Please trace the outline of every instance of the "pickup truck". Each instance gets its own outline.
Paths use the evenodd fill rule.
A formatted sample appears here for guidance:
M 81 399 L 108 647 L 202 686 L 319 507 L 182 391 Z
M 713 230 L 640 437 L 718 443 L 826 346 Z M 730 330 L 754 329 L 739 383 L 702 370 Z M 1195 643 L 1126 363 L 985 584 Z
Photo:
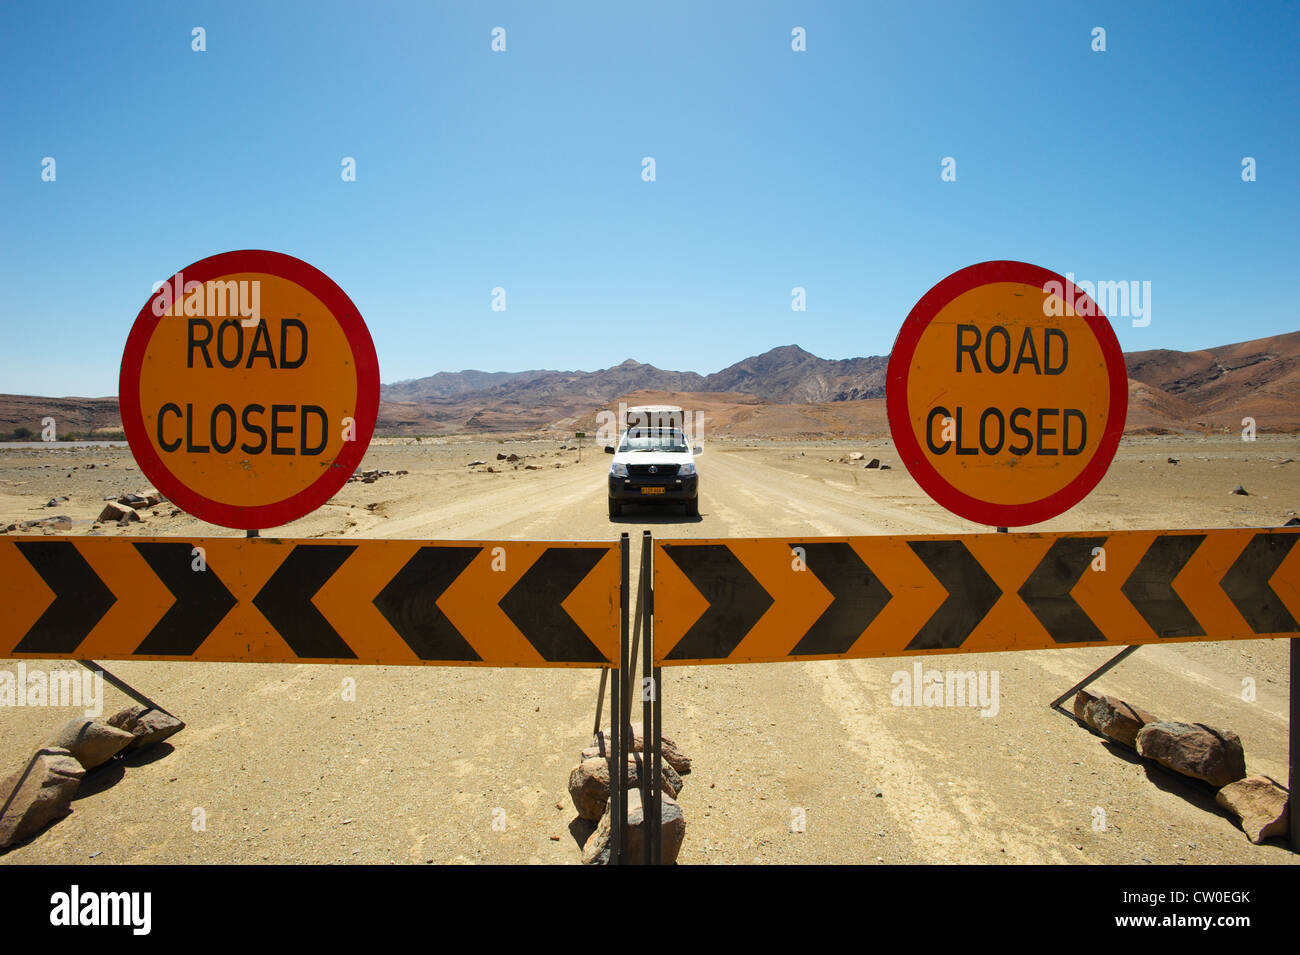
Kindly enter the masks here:
M 681 503 L 687 515 L 699 516 L 698 475 L 694 458 L 703 452 L 699 446 L 691 448 L 683 431 L 677 428 L 635 427 L 623 431 L 617 447 L 605 446 L 605 452 L 614 455 L 609 474 L 609 514 L 611 518 L 621 516 L 624 505 L 631 503 Z

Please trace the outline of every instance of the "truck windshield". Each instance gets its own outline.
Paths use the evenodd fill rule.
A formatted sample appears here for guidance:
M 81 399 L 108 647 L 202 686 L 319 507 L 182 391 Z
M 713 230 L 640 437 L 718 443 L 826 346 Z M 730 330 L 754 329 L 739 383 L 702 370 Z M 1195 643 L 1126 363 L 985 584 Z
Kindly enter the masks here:
M 682 431 L 674 429 L 635 429 L 625 433 L 620 450 L 634 452 L 685 452 L 689 449 Z

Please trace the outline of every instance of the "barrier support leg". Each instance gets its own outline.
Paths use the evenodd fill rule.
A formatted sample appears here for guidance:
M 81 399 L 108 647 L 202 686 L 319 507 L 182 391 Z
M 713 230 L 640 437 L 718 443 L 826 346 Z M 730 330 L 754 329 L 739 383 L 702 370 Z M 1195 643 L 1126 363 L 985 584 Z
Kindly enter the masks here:
M 651 777 L 652 793 L 652 805 L 650 809 L 652 854 L 651 864 L 662 865 L 662 755 L 661 751 L 662 729 L 662 668 L 653 665 L 654 571 L 653 541 L 648 531 L 645 537 L 646 554 L 644 584 L 646 595 L 646 635 L 645 664 L 650 676 L 651 700 L 649 711 L 650 716 L 644 733 L 645 745 L 651 747 L 651 751 L 645 755 L 645 761 Z M 648 727 L 653 722 L 653 731 Z
M 620 624 L 619 667 L 611 682 L 610 785 L 610 798 L 609 809 L 611 816 L 610 849 L 610 865 L 621 864 L 625 827 L 624 774 L 621 768 L 624 763 L 622 744 L 623 736 L 620 719 L 622 710 L 621 692 L 626 664 L 629 615 L 629 534 L 623 533 L 620 538 L 620 566 L 621 576 L 620 599 Z
M 644 864 L 653 864 L 653 848 L 655 841 L 655 789 L 651 771 L 651 742 L 654 737 L 652 700 L 656 694 L 654 685 L 648 681 L 651 674 L 652 662 L 651 619 L 649 572 L 651 538 L 649 531 L 643 531 L 638 594 L 638 604 L 644 608 L 642 620 L 644 629 L 641 686 L 643 729 L 643 746 L 639 767 L 643 808 Z
M 1288 731 L 1289 736 L 1288 771 L 1289 810 L 1289 839 L 1292 853 L 1300 853 L 1300 806 L 1297 806 L 1295 797 L 1297 782 L 1296 766 L 1300 752 L 1300 690 L 1300 638 L 1290 638 L 1289 713 Z
M 1060 712 L 1084 726 L 1087 726 L 1071 712 L 1064 709 L 1061 705 L 1064 701 L 1108 672 L 1133 653 L 1139 649 L 1139 645 L 1133 645 L 1125 648 L 1105 663 L 1090 673 L 1081 681 L 1051 702 L 1050 707 Z
M 644 597 L 642 586 L 644 557 L 639 568 L 637 601 L 634 609 L 630 648 L 628 658 L 628 668 L 623 674 L 623 700 L 622 721 L 630 726 L 630 717 L 636 677 L 636 661 L 643 627 Z
M 90 671 L 100 673 L 106 682 L 148 708 L 176 718 L 173 714 L 92 660 L 79 660 L 75 661 Z
M 593 729 L 593 736 L 592 745 L 598 745 L 598 738 L 601 728 L 602 716 L 604 700 L 609 673 L 608 668 L 602 668 L 601 674 L 596 712 Z

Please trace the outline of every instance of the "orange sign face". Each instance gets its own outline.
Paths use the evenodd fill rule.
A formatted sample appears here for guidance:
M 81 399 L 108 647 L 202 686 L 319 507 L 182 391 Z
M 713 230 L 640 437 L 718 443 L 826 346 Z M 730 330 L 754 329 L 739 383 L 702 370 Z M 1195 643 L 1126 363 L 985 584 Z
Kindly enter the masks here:
M 1126 531 L 1079 534 L 1035 533 L 792 539 L 660 540 L 654 541 L 654 649 L 656 666 L 882 657 L 1275 637 L 1300 636 L 1300 532 L 1293 529 L 1221 529 L 1196 531 Z
M 188 513 L 225 527 L 260 528 L 285 524 L 311 511 L 333 495 L 356 469 L 372 436 L 378 405 L 378 364 L 369 334 L 353 303 L 328 277 L 296 258 L 271 252 L 245 251 L 213 256 L 182 270 L 154 294 L 135 320 L 123 360 L 119 390 L 124 426 L 134 455 L 153 484 Z
M 0 658 L 138 659 L 210 662 L 258 662 L 549 667 L 615 667 L 619 645 L 621 574 L 617 543 L 376 540 L 334 541 L 257 538 L 4 538 L 0 538 L 0 600 L 17 611 L 0 618 Z
M 962 517 L 996 526 L 1021 526 L 1046 520 L 1077 504 L 1102 478 L 1116 450 L 1127 412 L 1127 379 L 1122 353 L 1109 323 L 1087 296 L 1058 274 L 1020 262 L 990 262 L 964 269 L 935 286 L 909 314 L 890 357 L 887 402 L 892 435 L 908 470 L 934 499 Z

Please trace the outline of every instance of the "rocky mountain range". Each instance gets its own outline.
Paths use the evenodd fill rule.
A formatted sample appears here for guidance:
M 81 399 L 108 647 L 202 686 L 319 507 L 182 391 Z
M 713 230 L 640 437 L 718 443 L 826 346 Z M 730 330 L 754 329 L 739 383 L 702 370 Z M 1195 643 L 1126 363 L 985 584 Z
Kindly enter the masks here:
M 598 371 L 445 372 L 382 386 L 378 433 L 431 435 L 549 431 L 564 432 L 590 425 L 598 409 L 612 407 L 629 395 L 707 405 L 742 433 L 817 435 L 878 428 L 882 422 L 887 356 L 826 360 L 792 344 L 744 359 L 714 374 L 666 370 L 632 360 Z M 1244 417 L 1254 418 L 1260 431 L 1300 431 L 1300 331 L 1198 351 L 1149 350 L 1125 354 L 1131 396 L 1127 430 L 1207 431 L 1239 428 Z M 59 418 L 61 433 L 120 430 L 116 398 L 58 398 L 0 395 L 0 436 L 22 427 L 39 434 L 41 417 L 52 414 Z
M 382 386 L 381 400 L 393 402 L 462 401 L 473 398 L 487 402 L 495 400 L 544 401 L 570 397 L 582 397 L 602 401 L 621 394 L 645 390 L 701 393 L 738 392 L 757 395 L 775 403 L 808 403 L 883 397 L 888 357 L 855 358 L 835 361 L 820 358 L 795 345 L 785 345 L 745 359 L 709 376 L 691 372 L 668 371 L 629 359 L 613 367 L 592 372 L 533 370 L 514 373 L 467 371 L 439 374 Z

